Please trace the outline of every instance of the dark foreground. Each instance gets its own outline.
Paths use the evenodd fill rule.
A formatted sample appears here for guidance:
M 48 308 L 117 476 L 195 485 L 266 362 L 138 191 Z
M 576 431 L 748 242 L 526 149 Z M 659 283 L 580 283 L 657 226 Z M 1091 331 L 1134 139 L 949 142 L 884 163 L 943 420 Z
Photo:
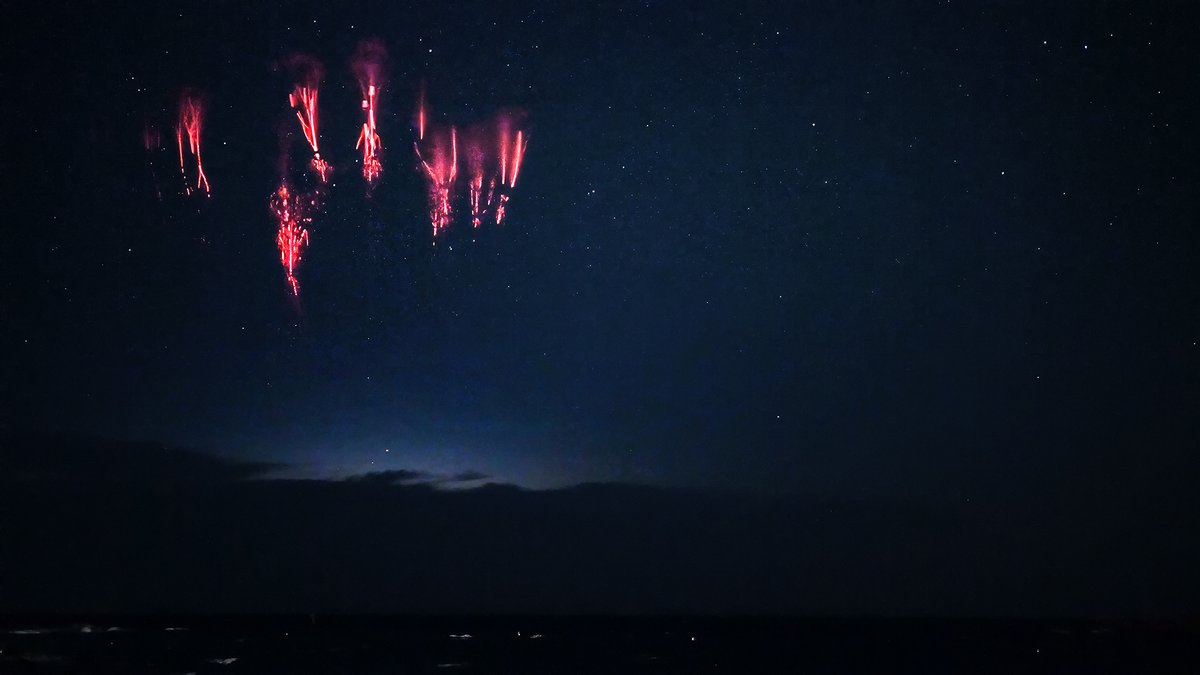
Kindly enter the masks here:
M 47 619 L 3 618 L 0 636 L 0 673 L 151 673 L 155 675 L 198 673 L 693 673 L 1145 673 L 1200 672 L 1200 630 L 1193 624 L 891 620 L 456 618 L 240 617 Z

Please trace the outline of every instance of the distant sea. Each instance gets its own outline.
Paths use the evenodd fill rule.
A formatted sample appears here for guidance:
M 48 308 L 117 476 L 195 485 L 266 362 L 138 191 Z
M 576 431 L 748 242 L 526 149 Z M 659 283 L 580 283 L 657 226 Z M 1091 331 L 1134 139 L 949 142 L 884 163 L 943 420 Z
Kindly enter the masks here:
M 266 673 L 372 674 L 395 673 L 615 673 L 838 673 L 923 673 L 1200 673 L 1200 624 L 1176 623 L 1013 621 L 615 618 L 514 617 L 362 617 L 314 616 L 70 617 L 0 617 L 0 673 L 145 673 L 155 675 Z

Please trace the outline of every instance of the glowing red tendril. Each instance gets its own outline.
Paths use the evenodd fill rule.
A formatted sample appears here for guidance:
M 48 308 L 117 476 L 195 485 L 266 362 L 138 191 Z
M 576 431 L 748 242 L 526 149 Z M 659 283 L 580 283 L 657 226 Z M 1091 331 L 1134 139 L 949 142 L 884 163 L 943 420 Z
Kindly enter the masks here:
M 468 135 L 467 146 L 467 162 L 469 174 L 468 190 L 472 224 L 474 228 L 478 228 L 481 224 L 483 209 L 482 197 L 485 168 L 485 154 L 477 129 Z
M 314 85 L 297 85 L 293 93 L 289 94 L 289 102 L 295 111 L 306 139 L 313 151 L 314 155 L 310 165 L 317 174 L 322 182 L 327 182 L 332 167 L 320 156 L 318 128 L 318 88 Z
M 382 173 L 382 166 L 378 156 L 381 140 L 376 129 L 376 112 L 375 107 L 377 88 L 374 83 L 368 83 L 365 87 L 365 97 L 362 102 L 363 109 L 366 113 L 366 119 L 363 124 L 355 147 L 362 150 L 363 158 L 363 175 L 369 186 L 373 185 Z
M 424 84 L 422 84 L 418 101 L 418 140 L 424 140 L 426 115 L 425 91 Z
M 508 128 L 502 125 L 500 132 L 500 184 L 501 188 L 495 212 L 497 225 L 501 223 L 505 214 L 505 208 L 512 190 L 515 186 L 528 142 L 523 136 L 523 131 L 518 131 L 510 149 Z
M 299 294 L 299 283 L 295 273 L 301 261 L 303 250 L 309 244 L 309 234 L 305 226 L 311 222 L 311 209 L 316 199 L 309 195 L 292 195 L 286 184 L 282 184 L 270 197 L 270 208 L 278 223 L 276 242 L 280 255 L 280 261 L 286 272 L 286 279 L 294 295 Z
M 429 185 L 429 214 L 434 237 L 447 228 L 451 218 L 451 204 L 450 197 L 453 184 L 457 176 L 457 130 L 452 127 L 450 131 L 450 150 L 448 156 L 445 148 L 444 139 L 435 139 L 430 161 L 425 159 L 418 144 L 414 142 L 414 149 L 427 177 Z
M 190 194 L 194 191 L 203 190 L 207 196 L 210 192 L 210 186 L 202 164 L 201 149 L 201 137 L 203 117 L 203 104 L 197 96 L 185 94 L 180 101 L 179 115 L 176 130 L 181 174 L 184 180 L 186 194 Z M 185 160 L 185 136 L 187 141 L 186 147 L 188 152 L 195 159 L 196 171 L 195 185 L 189 178 Z

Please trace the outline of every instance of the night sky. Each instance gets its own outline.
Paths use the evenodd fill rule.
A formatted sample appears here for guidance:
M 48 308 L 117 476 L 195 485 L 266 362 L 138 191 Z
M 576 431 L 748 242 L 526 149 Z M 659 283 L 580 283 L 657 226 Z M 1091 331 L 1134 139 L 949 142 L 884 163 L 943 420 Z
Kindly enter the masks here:
M 1200 399 L 1196 17 L 1185 3 L 477 3 L 430 5 L 327 3 L 142 3 L 35 9 L 18 21 L 4 66 L 1 426 L 9 471 L 31 496 L 4 501 L 10 526 L 51 503 L 87 505 L 75 478 L 136 487 L 112 520 L 155 530 L 170 466 L 202 476 L 181 522 L 248 551 L 291 559 L 289 535 L 255 545 L 249 532 L 272 531 L 268 516 L 367 540 L 379 537 L 378 509 L 425 509 L 426 564 L 407 581 L 384 573 L 378 553 L 338 543 L 303 560 L 336 562 L 345 586 L 230 598 L 199 594 L 181 572 L 153 592 L 167 608 L 928 613 L 1168 613 L 1200 604 L 1197 482 Z M 411 148 L 417 95 L 424 81 L 433 123 L 465 127 L 521 110 L 531 143 L 504 223 L 471 231 L 461 177 L 450 231 L 433 246 L 421 175 Z M 279 182 L 281 146 L 296 177 L 310 156 L 286 99 L 292 83 L 278 63 L 295 52 L 322 60 L 321 144 L 336 171 L 300 270 L 301 295 L 293 300 L 280 266 L 267 199 Z M 391 52 L 379 111 L 385 173 L 368 196 L 353 145 L 362 118 L 350 60 L 360 40 L 377 36 Z M 475 578 L 487 555 L 522 561 L 513 542 L 532 538 L 547 569 L 563 561 L 561 550 L 610 551 L 627 576 L 589 585 L 562 576 L 531 597 L 516 580 L 537 576 L 517 563 Z M 203 151 L 212 197 L 180 195 L 172 128 L 182 87 L 205 93 Z M 767 563 L 762 586 L 738 586 L 722 542 L 758 561 L 826 558 L 803 574 L 836 576 L 825 596 L 795 585 L 799 567 Z M 509 529 L 470 548 L 484 557 L 438 566 L 456 532 L 480 534 L 482 511 Z M 377 582 L 438 584 L 452 574 L 474 589 L 378 602 Z M 51 558 L 32 526 L 8 566 L 36 575 Z M 233 502 L 265 519 L 231 534 L 199 515 Z M 72 607 L 66 591 L 10 591 L 10 600 L 32 609 Z M 129 550 L 181 560 L 187 545 L 133 535 Z M 100 608 L 163 607 L 113 590 L 85 602 Z M 159 127 L 169 148 L 153 167 L 141 143 L 145 124 Z M 104 545 L 67 536 L 55 544 L 86 558 Z M 897 549 L 914 576 L 877 576 Z M 113 559 L 111 589 L 134 578 Z M 929 595 L 946 568 L 964 575 Z M 231 489 L 239 496 L 215 505 L 204 499 Z

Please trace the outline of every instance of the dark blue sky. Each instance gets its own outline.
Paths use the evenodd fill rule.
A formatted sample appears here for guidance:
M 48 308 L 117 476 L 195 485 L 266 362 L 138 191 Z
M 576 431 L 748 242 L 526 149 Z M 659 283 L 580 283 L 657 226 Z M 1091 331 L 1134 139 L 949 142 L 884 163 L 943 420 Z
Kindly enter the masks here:
M 469 4 L 431 9 L 328 3 L 277 8 L 192 5 L 45 11 L 31 18 L 6 111 L 5 170 L 14 193 L 2 278 L 13 308 L 5 329 L 5 426 L 160 441 L 233 457 L 287 463 L 293 476 L 340 476 L 390 468 L 449 474 L 470 470 L 529 488 L 612 481 L 828 496 L 1013 501 L 1068 491 L 1100 498 L 1171 493 L 1191 458 L 1198 373 L 1194 139 L 1196 59 L 1182 5 L 837 3 L 694 6 Z M 468 125 L 508 106 L 528 111 L 529 155 L 505 225 L 470 235 L 462 193 L 448 240 L 432 248 L 409 126 L 421 79 L 437 121 Z M 338 172 L 303 265 L 300 305 L 287 297 L 265 200 L 277 183 L 278 129 L 287 129 L 294 166 L 307 157 L 285 104 L 289 81 L 271 65 L 294 51 L 325 61 L 321 140 Z M 205 160 L 214 195 L 205 202 L 168 193 L 157 203 L 139 142 L 144 120 L 169 128 L 178 90 L 188 84 L 207 93 Z M 372 198 L 365 198 L 352 145 L 360 118 L 348 59 L 359 39 L 381 37 L 393 54 L 381 105 L 385 176 Z

